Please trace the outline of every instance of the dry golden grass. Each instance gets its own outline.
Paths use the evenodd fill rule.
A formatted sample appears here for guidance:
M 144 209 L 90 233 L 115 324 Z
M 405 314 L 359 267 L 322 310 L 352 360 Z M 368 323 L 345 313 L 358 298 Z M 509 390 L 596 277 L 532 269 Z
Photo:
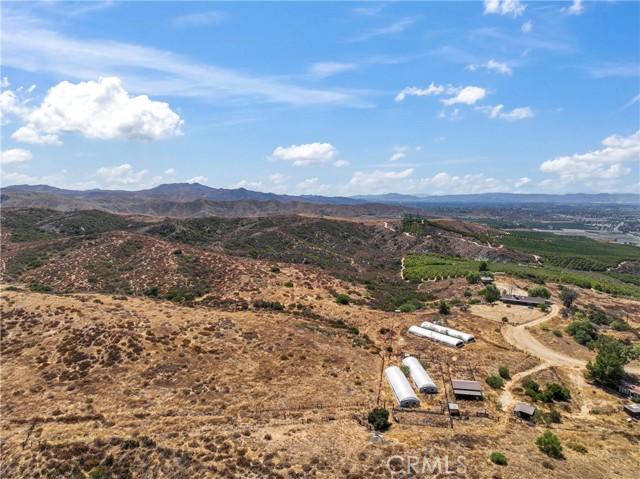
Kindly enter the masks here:
M 462 413 L 488 412 L 493 418 L 472 417 L 449 428 L 394 424 L 386 435 L 387 445 L 371 445 L 371 431 L 359 423 L 376 401 L 382 365 L 400 364 L 402 352 L 424 358 L 436 383 L 450 394 L 449 376 L 482 381 L 502 364 L 509 365 L 512 375 L 539 365 L 538 360 L 512 348 L 503 339 L 497 322 L 454 310 L 447 324 L 475 334 L 479 341 L 454 350 L 407 334 L 407 327 L 433 318 L 435 313 L 386 314 L 355 305 L 339 306 L 328 291 L 336 281 L 320 276 L 310 279 L 311 291 L 298 280 L 292 289 L 266 282 L 264 294 L 293 302 L 307 302 L 314 314 L 263 311 L 222 311 L 202 305 L 190 308 L 151 299 L 92 294 L 49 295 L 2 290 L 2 477 L 62 477 L 61 470 L 84 478 L 89 471 L 100 469 L 116 477 L 261 477 L 390 477 L 385 464 L 391 455 L 448 456 L 454 467 L 457 456 L 463 456 L 468 469 L 466 477 L 634 478 L 640 456 L 637 425 L 628 425 L 617 398 L 585 384 L 575 369 L 544 369 L 533 376 L 542 382 L 558 381 L 570 388 L 574 399 L 562 412 L 563 422 L 552 427 L 564 445 L 575 440 L 588 448 L 586 455 L 566 448 L 564 460 L 551 460 L 537 450 L 535 440 L 546 428 L 508 421 L 510 411 L 502 411 L 494 404 L 500 394 L 485 386 L 485 402 L 460 401 Z M 505 453 L 510 463 L 504 467 L 494 466 L 487 457 L 495 449 Z M 444 393 L 424 399 L 422 409 L 436 409 L 444 404 Z M 334 326 L 333 321 L 341 319 L 360 330 L 359 336 Z M 382 381 L 381 398 L 389 407 L 394 400 L 387 384 Z M 281 277 L 295 278 L 298 270 L 282 268 Z M 602 415 L 588 412 L 597 407 Z

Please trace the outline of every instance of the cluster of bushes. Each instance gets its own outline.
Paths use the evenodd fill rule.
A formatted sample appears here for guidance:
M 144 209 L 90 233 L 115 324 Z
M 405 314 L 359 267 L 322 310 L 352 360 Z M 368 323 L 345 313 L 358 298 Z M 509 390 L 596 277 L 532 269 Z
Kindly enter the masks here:
M 401 312 L 408 313 L 413 312 L 417 310 L 419 310 L 423 308 L 423 303 L 416 298 L 412 298 L 412 299 L 404 303 L 398 308 Z
M 261 309 L 270 309 L 278 311 L 284 311 L 284 305 L 278 301 L 267 301 L 260 299 L 253 301 L 254 308 Z
M 547 384 L 546 389 L 543 391 L 538 383 L 529 376 L 527 376 L 522 381 L 522 386 L 524 389 L 524 393 L 535 401 L 540 401 L 548 403 L 556 401 L 567 401 L 571 400 L 571 395 L 569 390 L 561 385 L 556 383 Z
M 588 318 L 583 320 L 575 321 L 571 323 L 567 326 L 566 331 L 569 335 L 573 337 L 575 341 L 582 345 L 587 345 L 592 341 L 596 340 L 598 335 L 594 326 Z

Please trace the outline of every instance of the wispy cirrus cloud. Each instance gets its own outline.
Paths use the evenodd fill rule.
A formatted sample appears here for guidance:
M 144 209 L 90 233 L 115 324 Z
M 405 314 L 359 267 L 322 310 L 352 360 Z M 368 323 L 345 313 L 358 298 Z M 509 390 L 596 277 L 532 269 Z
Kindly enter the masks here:
M 508 75 L 512 75 L 512 70 L 507 63 L 503 62 L 499 62 L 495 60 L 491 59 L 487 62 L 482 64 L 470 64 L 467 68 L 471 71 L 475 71 L 479 69 L 484 69 L 497 72 L 503 74 Z
M 561 12 L 565 14 L 566 15 L 580 15 L 585 12 L 584 11 L 584 6 L 582 0 L 573 0 L 572 6 L 564 8 L 561 8 Z
M 337 74 L 356 69 L 360 66 L 356 63 L 346 62 L 319 62 L 311 65 L 309 70 L 311 75 L 315 78 L 321 79 L 329 77 Z
M 492 119 L 502 119 L 508 121 L 516 121 L 534 117 L 535 115 L 534 111 L 529 107 L 519 107 L 509 111 L 504 111 L 504 105 L 500 104 L 495 106 L 486 106 L 476 107 L 476 110 L 483 111 Z
M 216 10 L 210 10 L 208 11 L 191 13 L 175 17 L 173 20 L 174 25 L 181 27 L 195 27 L 220 24 L 230 19 L 231 17 L 228 13 Z
M 47 72 L 82 80 L 100 77 L 106 72 L 119 77 L 130 91 L 150 94 L 201 98 L 214 101 L 279 103 L 298 106 L 319 105 L 336 105 L 356 107 L 368 106 L 361 92 L 353 91 L 306 88 L 279 78 L 249 74 L 220 66 L 198 62 L 186 56 L 168 51 L 136 44 L 91 38 L 75 38 L 50 29 L 37 19 L 13 12 L 5 8 L 3 12 L 2 44 L 3 48 L 3 66 L 34 72 Z
M 620 61 L 618 62 L 608 62 L 586 67 L 587 74 L 594 78 L 623 77 L 636 77 L 640 76 L 640 64 L 636 62 L 630 62 Z
M 403 32 L 415 24 L 420 19 L 417 17 L 406 17 L 385 26 L 368 29 L 346 40 L 348 42 L 362 42 L 377 37 L 401 33 Z

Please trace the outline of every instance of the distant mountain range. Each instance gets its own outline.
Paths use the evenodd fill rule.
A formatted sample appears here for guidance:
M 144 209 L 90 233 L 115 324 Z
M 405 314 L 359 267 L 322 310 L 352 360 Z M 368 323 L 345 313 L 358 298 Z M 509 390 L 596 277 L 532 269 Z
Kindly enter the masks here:
M 468 203 L 473 204 L 529 204 L 538 203 L 561 204 L 636 204 L 640 203 L 640 195 L 634 194 L 611 194 L 607 193 L 591 194 L 580 193 L 559 195 L 553 194 L 525 194 L 503 193 L 491 193 L 456 195 L 406 195 L 393 193 L 378 195 L 359 195 L 350 198 L 370 202 L 379 202 L 389 204 L 430 204 Z
M 252 191 L 243 188 L 235 189 L 213 188 L 196 183 L 161 184 L 151 189 L 135 191 L 93 189 L 85 191 L 67 190 L 45 185 L 16 185 L 2 188 L 0 199 L 3 208 L 37 207 L 65 211 L 96 209 L 118 213 L 181 217 L 210 216 L 253 216 L 283 214 L 312 214 L 332 216 L 400 216 L 409 212 L 424 210 L 440 205 L 516 205 L 531 204 L 604 205 L 619 204 L 640 205 L 640 195 L 628 194 L 577 194 L 559 195 L 492 193 L 465 195 L 427 196 L 407 195 L 394 193 L 348 197 L 334 197 L 310 195 L 295 196 Z

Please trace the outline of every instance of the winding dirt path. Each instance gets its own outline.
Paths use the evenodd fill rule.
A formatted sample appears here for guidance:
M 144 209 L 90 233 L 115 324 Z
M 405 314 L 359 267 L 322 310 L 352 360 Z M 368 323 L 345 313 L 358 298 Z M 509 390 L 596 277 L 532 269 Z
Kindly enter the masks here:
M 581 368 L 586 367 L 587 361 L 568 356 L 548 348 L 536 340 L 529 332 L 530 328 L 541 324 L 555 317 L 559 312 L 559 306 L 554 304 L 551 308 L 550 313 L 540 318 L 521 325 L 515 326 L 506 325 L 502 327 L 501 331 L 506 341 L 513 346 L 537 357 L 551 365 L 558 366 Z M 624 369 L 631 374 L 640 374 L 640 367 L 634 367 L 628 366 Z

